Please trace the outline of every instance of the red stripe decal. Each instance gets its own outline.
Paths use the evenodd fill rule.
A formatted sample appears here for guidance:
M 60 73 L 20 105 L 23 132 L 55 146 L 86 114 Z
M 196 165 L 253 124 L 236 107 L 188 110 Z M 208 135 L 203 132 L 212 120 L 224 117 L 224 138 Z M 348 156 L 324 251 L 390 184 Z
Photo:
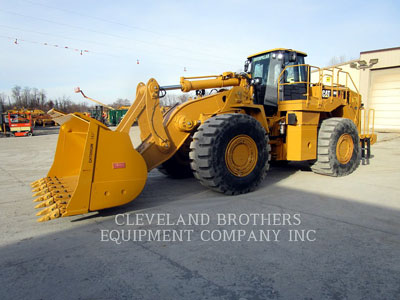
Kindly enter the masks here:
M 127 168 L 126 167 L 126 163 L 124 162 L 119 162 L 117 163 L 113 163 L 113 169 Z

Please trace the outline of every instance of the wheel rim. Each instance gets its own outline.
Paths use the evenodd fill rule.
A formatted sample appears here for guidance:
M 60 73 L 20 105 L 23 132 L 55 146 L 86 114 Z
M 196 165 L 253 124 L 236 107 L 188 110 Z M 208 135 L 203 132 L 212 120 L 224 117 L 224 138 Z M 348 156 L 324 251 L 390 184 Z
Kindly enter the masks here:
M 226 148 L 225 157 L 226 166 L 231 173 L 236 176 L 241 177 L 247 176 L 249 174 L 253 171 L 257 163 L 258 157 L 258 153 L 257 146 L 253 139 L 246 135 L 238 135 L 231 140 Z
M 337 157 L 338 161 L 342 164 L 344 164 L 348 163 L 351 159 L 353 153 L 354 147 L 353 139 L 352 139 L 351 135 L 347 134 L 342 134 L 338 140 L 336 150 Z

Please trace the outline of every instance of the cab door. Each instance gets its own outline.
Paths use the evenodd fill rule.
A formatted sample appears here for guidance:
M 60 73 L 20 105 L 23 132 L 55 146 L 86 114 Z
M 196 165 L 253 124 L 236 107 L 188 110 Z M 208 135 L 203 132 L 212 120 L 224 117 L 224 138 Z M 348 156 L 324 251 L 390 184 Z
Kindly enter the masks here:
M 307 84 L 309 84 L 308 75 L 308 68 L 304 64 L 304 56 L 297 53 L 294 57 L 292 52 L 285 52 L 285 69 L 282 80 L 284 84 L 282 87 L 282 95 L 280 100 L 307 100 Z

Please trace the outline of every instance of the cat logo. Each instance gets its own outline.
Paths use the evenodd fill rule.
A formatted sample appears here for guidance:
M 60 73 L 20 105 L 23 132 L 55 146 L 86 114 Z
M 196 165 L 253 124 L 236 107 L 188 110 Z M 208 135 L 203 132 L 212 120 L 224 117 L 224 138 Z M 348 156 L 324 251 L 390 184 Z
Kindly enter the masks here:
M 327 99 L 325 98 L 330 98 L 331 96 L 331 94 L 332 90 L 328 89 L 323 89 L 322 92 L 322 98 Z M 337 97 L 337 90 L 333 90 L 333 97 Z

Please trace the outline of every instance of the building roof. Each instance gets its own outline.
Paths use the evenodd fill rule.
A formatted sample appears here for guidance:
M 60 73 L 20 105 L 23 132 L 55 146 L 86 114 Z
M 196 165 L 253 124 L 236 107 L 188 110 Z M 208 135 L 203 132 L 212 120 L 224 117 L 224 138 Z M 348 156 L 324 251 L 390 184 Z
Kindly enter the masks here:
M 307 54 L 303 52 L 291 49 L 281 48 L 274 48 L 276 49 L 272 49 L 256 53 L 252 55 L 248 56 L 248 58 L 250 58 L 264 54 L 276 51 L 285 51 L 289 52 L 292 51 L 297 52 L 297 53 L 302 55 L 307 56 Z
M 366 51 L 360 52 L 360 56 L 362 54 L 366 54 L 380 52 L 391 51 L 396 50 L 400 50 L 400 47 L 392 47 L 394 48 L 389 48 L 381 49 Z

